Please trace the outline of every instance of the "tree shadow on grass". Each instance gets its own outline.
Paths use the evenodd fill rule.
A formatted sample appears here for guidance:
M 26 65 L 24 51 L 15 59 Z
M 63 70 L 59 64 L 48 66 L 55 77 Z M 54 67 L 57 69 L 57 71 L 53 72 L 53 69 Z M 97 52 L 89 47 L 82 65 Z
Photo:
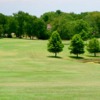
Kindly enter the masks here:
M 89 56 L 93 58 L 87 58 L 87 59 L 83 57 L 78 57 L 78 58 L 75 56 L 69 56 L 70 58 L 75 59 L 80 62 L 85 63 L 91 63 L 89 62 L 100 64 L 100 59 L 99 58 L 100 56 L 97 57 L 97 58 L 93 56 Z
M 54 57 L 56 56 L 48 56 L 46 57 L 53 58 L 62 59 L 62 57 L 58 56 Z
M 100 55 L 95 56 L 93 55 L 87 55 L 87 57 L 99 58 L 100 58 Z
M 68 56 L 71 58 L 76 59 L 80 59 L 80 60 L 84 59 L 84 57 L 80 57 L 72 56 Z

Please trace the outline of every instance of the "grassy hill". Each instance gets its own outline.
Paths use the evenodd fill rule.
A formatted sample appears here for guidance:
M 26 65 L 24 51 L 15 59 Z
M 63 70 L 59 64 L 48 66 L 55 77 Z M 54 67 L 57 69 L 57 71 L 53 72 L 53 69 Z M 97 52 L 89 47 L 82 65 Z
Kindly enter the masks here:
M 33 40 L 12 39 L 0 39 L 0 100 L 100 100 L 100 64 L 98 63 L 94 63 L 94 60 L 100 60 L 100 56 L 95 58 L 93 57 L 86 56 L 87 52 L 84 56 L 82 55 L 83 59 L 79 59 L 79 60 L 69 57 L 70 56 L 68 48 L 69 44 L 69 41 L 64 41 L 65 46 L 63 52 L 58 54 L 59 58 L 54 58 L 53 56 L 54 54 L 48 52 L 47 49 L 47 42 L 49 41 Z

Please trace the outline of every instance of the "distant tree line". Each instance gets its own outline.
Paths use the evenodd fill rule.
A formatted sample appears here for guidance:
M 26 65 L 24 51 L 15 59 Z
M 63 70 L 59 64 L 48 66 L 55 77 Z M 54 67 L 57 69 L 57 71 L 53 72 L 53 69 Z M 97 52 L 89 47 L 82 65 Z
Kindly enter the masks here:
M 43 19 L 39 18 L 38 18 L 35 16 L 30 15 L 27 13 L 20 11 L 17 13 L 15 13 L 11 16 L 6 16 L 2 14 L 0 14 L 0 36 L 3 37 L 7 37 L 11 38 L 12 36 L 11 32 L 12 33 L 16 33 L 15 34 L 17 38 L 20 38 L 27 37 L 25 38 L 29 37 L 30 39 L 34 39 L 32 38 L 37 37 L 39 39 L 47 39 L 48 37 L 47 33 L 46 32 L 46 24 Z
M 49 12 L 45 13 L 39 18 L 35 16 L 31 15 L 28 13 L 21 11 L 20 11 L 17 13 L 13 13 L 13 15 L 11 16 L 7 16 L 1 13 L 0 14 L 0 37 L 7 37 L 11 38 L 13 32 L 15 35 L 15 37 L 20 38 L 28 38 L 33 39 L 35 37 L 39 39 L 46 39 L 50 38 L 51 35 L 56 29 L 60 35 L 61 39 L 68 39 L 66 40 L 72 39 L 72 37 L 76 34 L 80 34 L 83 40 L 87 40 L 88 38 L 95 37 L 100 38 L 100 12 L 94 11 L 96 12 L 86 12 L 78 14 L 73 13 L 66 13 L 59 10 L 55 11 L 57 12 Z

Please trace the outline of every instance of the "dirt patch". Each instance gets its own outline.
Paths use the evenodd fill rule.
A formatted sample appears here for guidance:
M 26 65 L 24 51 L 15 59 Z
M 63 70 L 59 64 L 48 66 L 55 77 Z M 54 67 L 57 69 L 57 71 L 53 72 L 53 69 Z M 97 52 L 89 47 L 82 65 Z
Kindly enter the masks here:
M 100 56 L 96 57 L 88 57 L 86 58 L 82 57 L 78 57 L 78 58 L 74 56 L 70 56 L 71 59 L 72 57 L 71 61 L 73 59 L 79 62 L 86 63 L 93 63 L 100 64 Z
M 100 59 L 99 58 L 97 59 L 82 59 L 81 61 L 84 63 L 95 63 L 100 64 Z

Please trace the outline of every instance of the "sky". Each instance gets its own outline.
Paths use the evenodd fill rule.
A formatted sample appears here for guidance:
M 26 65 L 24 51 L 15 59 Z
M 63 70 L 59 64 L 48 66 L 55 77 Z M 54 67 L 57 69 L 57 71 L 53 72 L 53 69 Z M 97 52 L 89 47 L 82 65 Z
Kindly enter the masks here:
M 18 11 L 22 11 L 27 12 L 32 15 L 38 16 L 38 17 L 45 13 L 46 12 L 54 11 L 59 10 L 63 11 L 64 12 L 69 12 L 67 13 L 72 12 L 76 13 L 95 11 L 100 11 L 100 0 L 0 0 L 0 13 L 2 13 L 6 15 L 12 15 L 13 13 L 17 13 Z

